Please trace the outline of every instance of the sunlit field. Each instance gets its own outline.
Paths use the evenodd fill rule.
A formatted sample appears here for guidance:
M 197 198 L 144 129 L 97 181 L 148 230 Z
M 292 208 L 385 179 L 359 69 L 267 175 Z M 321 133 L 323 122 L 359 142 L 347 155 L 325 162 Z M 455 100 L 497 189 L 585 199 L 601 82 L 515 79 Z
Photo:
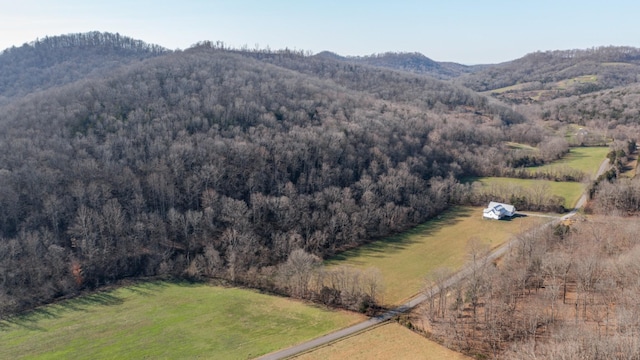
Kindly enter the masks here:
M 459 207 L 447 212 L 436 218 L 402 234 L 374 242 L 340 254 L 328 260 L 326 265 L 351 265 L 362 269 L 372 267 L 379 269 L 383 277 L 384 293 L 383 304 L 398 304 L 420 292 L 423 287 L 426 276 L 434 269 L 440 267 L 459 268 L 466 262 L 467 242 L 474 237 L 493 248 L 500 246 L 512 236 L 528 228 L 541 220 L 533 217 L 515 218 L 509 221 L 495 221 L 482 218 L 482 208 L 472 207 Z
M 314 338 L 363 320 L 362 316 L 341 311 L 333 311 L 284 298 L 266 295 L 250 290 L 181 283 L 153 282 L 98 293 L 44 307 L 20 317 L 0 322 L 0 359 L 7 359 L 192 359 L 196 358 L 235 359 L 252 358 Z

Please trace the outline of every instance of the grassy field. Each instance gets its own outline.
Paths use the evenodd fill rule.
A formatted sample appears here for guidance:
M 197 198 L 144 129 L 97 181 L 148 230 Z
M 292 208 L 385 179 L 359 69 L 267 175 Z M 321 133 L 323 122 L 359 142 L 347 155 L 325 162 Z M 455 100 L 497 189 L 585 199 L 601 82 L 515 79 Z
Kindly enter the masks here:
M 446 348 L 419 335 L 396 323 L 389 323 L 374 328 L 360 334 L 317 349 L 308 353 L 302 354 L 294 359 L 303 360 L 348 359 L 352 360 L 387 359 L 399 359 L 462 360 L 470 358 Z
M 564 166 L 579 170 L 591 176 L 595 175 L 600 165 L 609 151 L 609 147 L 576 147 L 570 149 L 570 152 L 566 156 L 559 160 L 549 164 L 538 167 L 531 167 L 531 171 L 545 171 L 558 166 Z
M 478 181 L 485 186 L 489 186 L 492 184 L 509 184 L 529 188 L 537 186 L 547 186 L 551 194 L 561 196 L 565 199 L 564 207 L 568 209 L 573 208 L 583 193 L 585 186 L 584 184 L 575 182 L 559 182 L 547 180 L 531 179 L 501 178 L 503 177 L 484 177 L 474 179 L 474 181 Z
M 492 247 L 500 246 L 513 235 L 522 231 L 538 221 L 538 219 L 524 217 L 506 221 L 494 221 L 482 219 L 482 208 L 459 207 L 400 235 L 377 241 L 340 254 L 328 260 L 326 265 L 350 265 L 360 268 L 373 267 L 379 269 L 383 277 L 384 293 L 383 302 L 387 304 L 398 304 L 421 291 L 426 275 L 435 268 L 445 266 L 455 269 L 461 267 L 465 262 L 467 241 L 475 236 Z
M 91 295 L 45 307 L 21 317 L 0 322 L 0 359 L 142 359 L 171 359 L 190 358 L 241 359 L 252 358 L 305 341 L 363 320 L 359 315 L 337 311 L 330 311 L 301 303 L 248 290 L 178 283 L 155 282 L 136 285 Z

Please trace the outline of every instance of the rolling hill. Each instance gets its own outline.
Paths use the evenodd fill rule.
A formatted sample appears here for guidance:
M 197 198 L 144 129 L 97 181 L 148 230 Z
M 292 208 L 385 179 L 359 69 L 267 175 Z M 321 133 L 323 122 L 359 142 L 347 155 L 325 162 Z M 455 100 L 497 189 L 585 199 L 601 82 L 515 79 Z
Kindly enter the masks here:
M 386 68 L 420 74 L 428 75 L 438 79 L 450 79 L 478 71 L 484 67 L 483 65 L 470 66 L 449 62 L 438 62 L 431 59 L 420 53 L 398 53 L 390 52 L 366 56 L 341 56 L 337 54 L 326 51 L 316 55 L 317 57 L 328 58 L 357 64 L 381 67 Z
M 460 76 L 455 82 L 480 92 L 487 92 L 503 100 L 520 103 L 538 102 L 555 98 L 582 94 L 637 83 L 640 72 L 640 49 L 629 47 L 616 47 L 611 46 L 580 50 L 549 51 L 532 53 L 515 60 L 487 67 L 474 73 Z
M 21 46 L 6 49 L 0 53 L 0 104 L 6 103 L 12 99 L 37 91 L 64 85 L 89 76 L 97 78 L 121 66 L 152 57 L 165 54 L 169 51 L 157 45 L 147 44 L 141 41 L 117 34 L 95 32 L 46 37 Z

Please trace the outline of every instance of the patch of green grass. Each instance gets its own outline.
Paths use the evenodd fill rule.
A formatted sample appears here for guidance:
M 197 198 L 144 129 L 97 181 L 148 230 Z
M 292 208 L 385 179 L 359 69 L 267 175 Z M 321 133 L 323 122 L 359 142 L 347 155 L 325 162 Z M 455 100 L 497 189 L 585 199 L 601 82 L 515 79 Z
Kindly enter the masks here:
M 574 86 L 577 84 L 592 83 L 597 83 L 597 75 L 584 75 L 576 77 L 559 81 L 554 86 L 556 89 L 563 90 L 569 87 Z
M 576 147 L 570 148 L 570 152 L 561 159 L 550 164 L 537 167 L 531 167 L 531 171 L 545 171 L 550 170 L 554 167 L 569 167 L 584 172 L 592 177 L 596 174 L 599 167 L 609 151 L 609 147 Z
M 524 217 L 506 221 L 495 221 L 482 219 L 482 208 L 468 207 L 459 207 L 444 213 L 440 216 L 402 234 L 377 241 L 340 254 L 326 261 L 326 265 L 350 265 L 364 269 L 371 267 L 379 269 L 383 278 L 383 302 L 387 304 L 398 304 L 420 292 L 423 287 L 426 276 L 434 269 L 445 266 L 454 269 L 460 268 L 466 261 L 468 239 L 476 237 L 493 248 L 502 244 L 512 236 L 535 223 L 538 219 Z
M 261 294 L 255 291 L 180 283 L 155 282 L 136 285 L 82 297 L 41 308 L 26 315 L 0 322 L 0 359 L 102 359 L 171 359 L 190 358 L 242 359 L 252 358 L 305 341 L 360 321 L 364 317 L 346 312 L 332 311 L 283 298 Z
M 503 178 L 505 177 L 483 177 L 473 179 L 480 182 L 484 186 L 489 186 L 493 184 L 507 184 L 519 186 L 526 188 L 542 187 L 546 187 L 551 194 L 560 196 L 565 199 L 563 206 L 568 209 L 573 208 L 584 192 L 585 184 L 574 182 L 559 182 L 547 180 L 531 179 Z

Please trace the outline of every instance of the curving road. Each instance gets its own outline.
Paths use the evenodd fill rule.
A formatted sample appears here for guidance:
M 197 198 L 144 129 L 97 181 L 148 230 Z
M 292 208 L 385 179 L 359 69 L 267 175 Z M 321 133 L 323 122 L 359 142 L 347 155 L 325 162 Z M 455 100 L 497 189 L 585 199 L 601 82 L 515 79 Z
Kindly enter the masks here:
M 436 294 L 436 288 L 430 288 L 401 305 L 383 314 L 354 325 L 292 347 L 268 354 L 257 359 L 262 360 L 275 360 L 288 358 L 300 353 L 305 352 L 317 347 L 337 341 L 345 337 L 350 336 L 386 321 L 402 313 L 407 312 L 418 305 L 426 301 Z M 486 258 L 477 265 L 478 266 L 497 259 L 504 255 L 517 243 L 517 239 L 512 240 L 491 252 Z M 553 217 L 554 220 L 548 222 L 542 225 L 542 227 L 547 227 L 558 222 L 569 218 L 575 215 L 581 207 L 583 207 L 587 200 L 586 191 L 578 201 L 574 209 L 567 214 L 561 217 Z M 474 269 L 474 266 L 467 266 L 448 279 L 444 284 L 445 287 L 451 287 L 471 274 Z M 596 174 L 596 178 L 602 174 L 607 170 L 610 161 L 606 158 L 601 164 Z

